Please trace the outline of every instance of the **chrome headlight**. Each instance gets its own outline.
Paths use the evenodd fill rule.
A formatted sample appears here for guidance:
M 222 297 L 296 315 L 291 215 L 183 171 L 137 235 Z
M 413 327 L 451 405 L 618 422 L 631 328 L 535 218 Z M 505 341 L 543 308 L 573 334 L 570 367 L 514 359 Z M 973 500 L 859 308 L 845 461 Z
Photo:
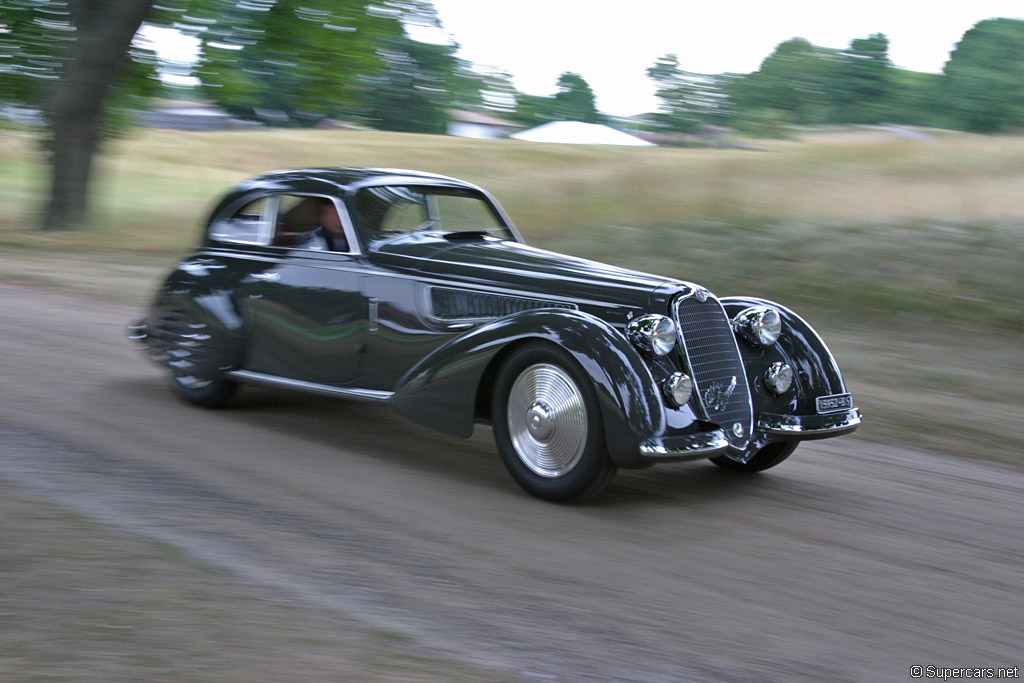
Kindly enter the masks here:
M 668 398 L 676 407 L 680 407 L 686 404 L 692 394 L 693 386 L 692 379 L 684 373 L 680 372 L 675 372 L 667 378 L 663 384 L 663 389 L 665 394 Z
M 781 395 L 787 392 L 792 386 L 794 375 L 792 368 L 785 363 L 777 362 L 772 364 L 764 374 L 764 381 L 766 386 L 776 395 Z
M 733 320 L 733 327 L 736 332 L 753 344 L 759 346 L 770 346 L 777 341 L 781 333 L 782 322 L 781 317 L 776 309 L 765 306 L 756 306 L 745 309 L 735 316 Z
M 676 343 L 676 327 L 673 321 L 666 316 L 655 314 L 648 314 L 636 318 L 628 324 L 626 332 L 627 339 L 638 348 L 643 351 L 658 356 L 663 356 L 670 352 Z

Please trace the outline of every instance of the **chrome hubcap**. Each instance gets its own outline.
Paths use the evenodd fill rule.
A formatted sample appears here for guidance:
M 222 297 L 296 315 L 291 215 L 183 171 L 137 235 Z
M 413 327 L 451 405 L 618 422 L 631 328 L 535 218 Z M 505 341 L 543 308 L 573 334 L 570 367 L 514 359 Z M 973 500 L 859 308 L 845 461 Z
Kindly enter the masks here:
M 558 366 L 547 364 L 537 364 L 524 369 L 510 389 L 507 413 L 510 437 L 519 459 L 533 472 L 544 477 L 558 477 L 570 472 L 582 458 L 587 436 L 587 416 L 582 394 L 570 376 Z
M 527 428 L 530 434 L 537 440 L 543 442 L 548 441 L 554 432 L 555 425 L 553 421 L 551 408 L 544 403 L 539 401 L 532 404 L 527 413 Z

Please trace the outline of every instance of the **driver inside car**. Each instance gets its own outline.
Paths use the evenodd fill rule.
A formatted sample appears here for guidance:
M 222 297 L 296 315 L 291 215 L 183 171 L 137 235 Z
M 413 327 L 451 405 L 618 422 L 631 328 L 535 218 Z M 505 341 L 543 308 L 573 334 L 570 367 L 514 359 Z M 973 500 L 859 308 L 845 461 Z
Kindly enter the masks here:
M 295 248 L 322 251 L 347 252 L 348 248 L 347 240 L 342 223 L 335 205 L 329 198 L 320 197 L 313 200 L 315 207 L 319 226 L 301 236 L 295 244 Z

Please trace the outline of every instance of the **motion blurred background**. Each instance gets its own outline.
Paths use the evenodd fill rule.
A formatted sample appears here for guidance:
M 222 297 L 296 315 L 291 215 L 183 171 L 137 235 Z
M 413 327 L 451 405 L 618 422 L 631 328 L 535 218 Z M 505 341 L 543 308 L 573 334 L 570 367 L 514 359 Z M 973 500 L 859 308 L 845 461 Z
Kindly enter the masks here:
M 796 3 L 750 10 L 752 22 L 699 9 L 684 13 L 670 3 L 640 2 L 616 12 L 595 13 L 586 2 L 524 3 L 515 9 L 495 3 L 406 0 L 130 0 L 120 1 L 0 0 L 0 170 L 0 276 L 143 303 L 160 271 L 195 241 L 206 212 L 222 190 L 247 176 L 275 168 L 322 165 L 406 167 L 462 177 L 494 192 L 530 243 L 701 282 L 719 294 L 752 293 L 780 300 L 811 319 L 831 342 L 868 417 L 865 436 L 1018 462 L 1022 361 L 1017 345 L 1022 326 L 1024 191 L 1024 19 L 991 15 L 1012 5 L 982 2 L 928 22 L 870 3 L 835 22 Z M 590 123 L 552 144 L 529 142 L 531 129 L 560 122 Z M 609 128 L 641 146 L 584 143 L 605 140 Z M 794 27 L 833 42 L 828 47 L 785 33 Z

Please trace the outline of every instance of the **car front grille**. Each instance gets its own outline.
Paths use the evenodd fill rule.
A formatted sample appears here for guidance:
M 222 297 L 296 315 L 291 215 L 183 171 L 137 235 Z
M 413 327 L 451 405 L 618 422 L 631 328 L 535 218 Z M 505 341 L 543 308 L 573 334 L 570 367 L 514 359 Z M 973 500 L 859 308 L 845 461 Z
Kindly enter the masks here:
M 694 294 L 680 296 L 675 303 L 675 314 L 680 340 L 694 384 L 694 392 L 706 419 L 722 427 L 731 447 L 744 450 L 748 445 L 753 425 L 752 403 L 743 364 L 730 322 L 721 304 L 714 296 L 709 295 L 702 302 Z

